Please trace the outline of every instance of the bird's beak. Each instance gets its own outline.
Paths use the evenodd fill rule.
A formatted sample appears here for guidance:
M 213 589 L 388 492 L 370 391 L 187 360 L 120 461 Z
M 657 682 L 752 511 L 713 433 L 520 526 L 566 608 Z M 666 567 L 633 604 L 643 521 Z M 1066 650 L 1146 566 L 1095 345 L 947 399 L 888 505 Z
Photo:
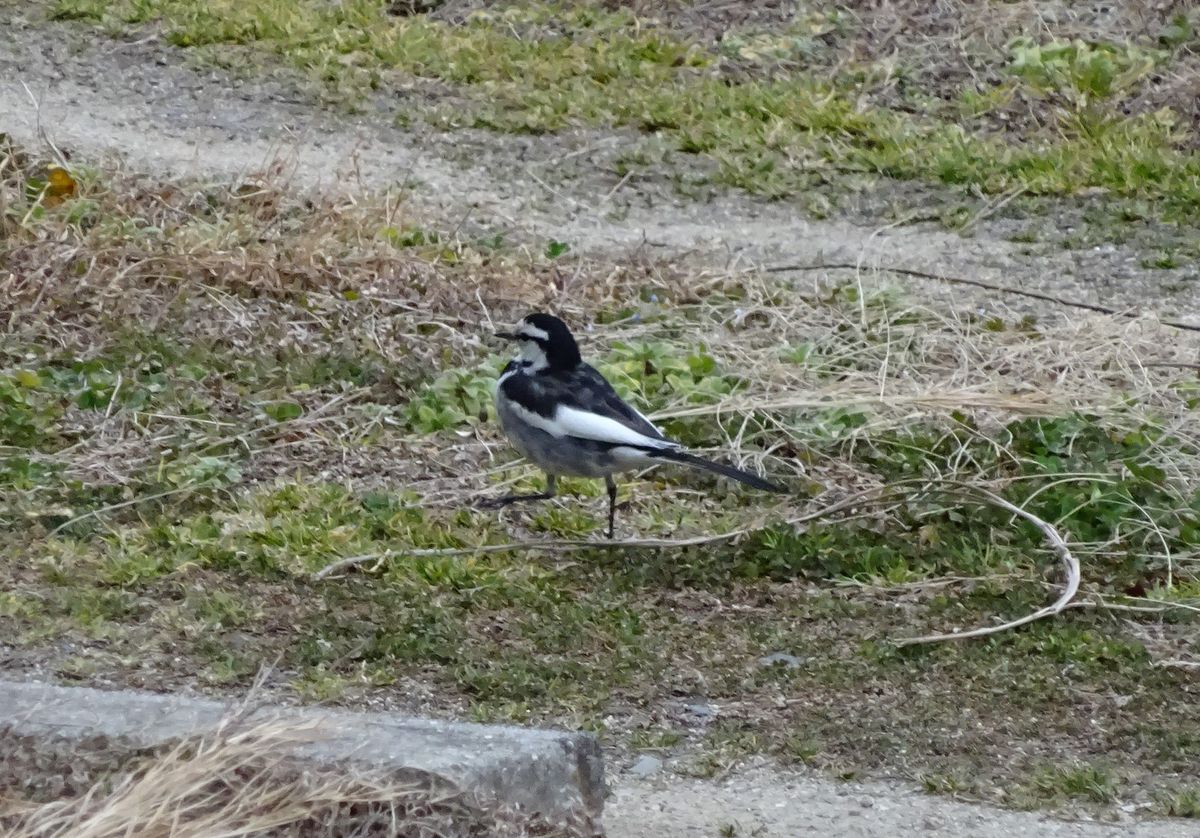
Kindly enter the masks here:
M 513 341 L 518 339 L 518 336 L 516 334 L 509 332 L 496 332 L 494 336 L 501 339 Z

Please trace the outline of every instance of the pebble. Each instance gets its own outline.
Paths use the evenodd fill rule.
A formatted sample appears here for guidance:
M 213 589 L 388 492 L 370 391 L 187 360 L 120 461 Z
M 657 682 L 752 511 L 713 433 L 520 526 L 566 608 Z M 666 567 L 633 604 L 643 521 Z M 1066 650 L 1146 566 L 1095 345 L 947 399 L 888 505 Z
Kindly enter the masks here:
M 643 755 L 628 769 L 630 773 L 640 778 L 647 778 L 657 773 L 662 769 L 663 761 L 656 757 L 649 755 Z
M 693 703 L 684 706 L 684 710 L 688 713 L 699 718 L 710 718 L 716 716 L 718 711 L 714 705 L 703 703 Z
M 781 652 L 776 652 L 760 658 L 758 663 L 763 667 L 769 667 L 776 664 L 781 664 L 790 669 L 799 668 L 805 663 L 803 659 L 793 655 Z

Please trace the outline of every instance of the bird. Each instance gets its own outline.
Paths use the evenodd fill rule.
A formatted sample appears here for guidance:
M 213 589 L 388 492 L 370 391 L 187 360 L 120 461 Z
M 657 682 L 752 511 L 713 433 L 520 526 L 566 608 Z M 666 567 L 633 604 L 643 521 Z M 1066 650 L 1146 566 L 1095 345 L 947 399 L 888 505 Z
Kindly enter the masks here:
M 521 501 L 547 500 L 555 497 L 558 476 L 574 476 L 605 479 L 608 498 L 608 540 L 613 539 L 617 488 L 613 475 L 663 463 L 674 463 L 715 473 L 767 492 L 782 493 L 787 490 L 757 475 L 689 453 L 681 443 L 668 438 L 643 415 L 622 399 L 600 372 L 582 360 L 577 341 L 567 325 L 554 315 L 537 311 L 524 317 L 512 332 L 496 332 L 496 337 L 518 343 L 518 353 L 503 369 L 496 386 L 495 403 L 501 429 L 517 450 L 546 473 L 546 491 L 532 494 L 514 494 L 486 501 L 482 505 L 494 508 Z

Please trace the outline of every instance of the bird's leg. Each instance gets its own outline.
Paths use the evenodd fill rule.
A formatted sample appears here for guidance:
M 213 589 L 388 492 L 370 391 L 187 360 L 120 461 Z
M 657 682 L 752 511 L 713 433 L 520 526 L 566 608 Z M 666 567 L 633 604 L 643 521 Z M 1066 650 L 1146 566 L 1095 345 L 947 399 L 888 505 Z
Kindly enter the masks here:
M 614 536 L 614 523 L 617 492 L 617 486 L 611 474 L 605 477 L 608 499 L 609 499 L 608 522 L 608 527 L 607 536 L 610 541 Z
M 547 474 L 546 487 L 545 492 L 523 495 L 517 494 L 509 495 L 498 498 L 484 500 L 479 503 L 480 508 L 501 508 L 517 502 L 547 500 L 556 497 L 556 476 L 552 474 Z

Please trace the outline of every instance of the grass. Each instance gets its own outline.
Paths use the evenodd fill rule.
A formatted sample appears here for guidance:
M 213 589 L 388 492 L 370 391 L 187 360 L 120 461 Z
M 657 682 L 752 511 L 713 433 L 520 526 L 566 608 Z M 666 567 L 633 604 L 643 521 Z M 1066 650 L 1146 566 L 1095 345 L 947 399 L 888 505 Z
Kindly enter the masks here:
M 1116 781 L 1110 771 L 1090 765 L 1074 765 L 1070 766 L 1058 766 L 1041 770 L 1034 779 L 1034 786 L 1038 793 L 1047 796 L 1061 795 L 1071 798 L 1082 798 L 1099 803 L 1110 803 L 1116 799 Z
M 299 70 L 327 94 L 360 107 L 393 107 L 395 90 L 409 90 L 400 113 L 405 122 L 418 118 L 438 128 L 474 127 L 509 133 L 552 133 L 579 126 L 631 129 L 664 141 L 680 161 L 679 171 L 711 169 L 719 181 L 776 199 L 803 196 L 832 181 L 841 193 L 855 179 L 868 190 L 878 177 L 934 183 L 996 195 L 1069 196 L 1099 191 L 1122 203 L 1135 202 L 1155 218 L 1189 222 L 1200 215 L 1200 164 L 1185 113 L 1191 102 L 1166 80 L 1197 77 L 1195 16 L 1165 17 L 1139 38 L 1120 36 L 1121 15 L 1105 24 L 1063 9 L 1058 29 L 1029 28 L 1038 16 L 993 8 L 974 20 L 915 17 L 905 41 L 884 58 L 877 40 L 896 37 L 896 28 L 871 15 L 824 2 L 773 25 L 733 24 L 714 42 L 702 11 L 679 9 L 682 26 L 667 15 L 589 3 L 513 3 L 477 10 L 456 19 L 425 14 L 397 16 L 380 0 L 357 0 L 335 4 L 306 0 L 246 4 L 172 0 L 56 0 L 52 18 L 88 21 L 118 32 L 154 25 L 166 41 L 232 67 L 279 62 Z
M 1200 818 L 1200 792 L 1193 788 L 1189 788 L 1165 794 L 1161 800 L 1161 804 L 1167 813 L 1173 817 L 1194 818 Z
M 246 688 L 262 664 L 279 661 L 274 694 L 349 705 L 380 704 L 486 720 L 547 721 L 596 731 L 612 748 L 653 750 L 706 777 L 758 752 L 845 776 L 916 771 L 947 790 L 972 777 L 969 793 L 1020 805 L 1150 795 L 1163 812 L 1183 809 L 1166 777 L 1200 756 L 1188 669 L 1166 663 L 1193 660 L 1200 534 L 1200 458 L 1192 421 L 1200 390 L 1189 367 L 1195 345 L 1150 321 L 983 318 L 928 308 L 830 276 L 817 293 L 753 273 L 699 274 L 657 263 L 616 270 L 555 248 L 531 254 L 433 229 L 382 194 L 304 203 L 276 183 L 243 190 L 82 170 L 57 194 L 44 163 L 7 144 L 0 158 L 0 257 L 11 269 L 0 289 L 0 526 L 7 541 L 0 608 L 13 671 L 35 669 L 72 681 L 231 692 Z M 473 508 L 474 498 L 541 479 L 512 461 L 496 436 L 488 389 L 502 359 L 481 333 L 524 314 L 526 304 L 556 309 L 586 330 L 585 352 L 672 435 L 762 469 L 795 490 L 778 501 L 669 470 L 638 476 L 623 487 L 622 531 L 671 539 L 748 530 L 741 538 L 678 549 L 472 552 L 516 540 L 595 537 L 604 501 L 593 482 L 566 480 L 562 502 L 489 514 Z M 803 528 L 787 519 L 856 491 L 913 481 L 926 488 L 948 478 L 990 488 L 1060 527 L 1084 563 L 1084 608 L 977 643 L 898 649 L 896 637 L 987 624 L 1041 607 L 1056 582 L 1039 535 L 996 511 L 928 490 Z M 370 571 L 314 582 L 312 572 L 341 557 L 387 555 Z M 1098 765 L 1120 753 L 1121 776 L 1058 775 L 1046 766 Z M 584 278 L 567 299 L 547 279 L 564 259 Z M 774 651 L 800 657 L 801 667 L 761 664 Z

